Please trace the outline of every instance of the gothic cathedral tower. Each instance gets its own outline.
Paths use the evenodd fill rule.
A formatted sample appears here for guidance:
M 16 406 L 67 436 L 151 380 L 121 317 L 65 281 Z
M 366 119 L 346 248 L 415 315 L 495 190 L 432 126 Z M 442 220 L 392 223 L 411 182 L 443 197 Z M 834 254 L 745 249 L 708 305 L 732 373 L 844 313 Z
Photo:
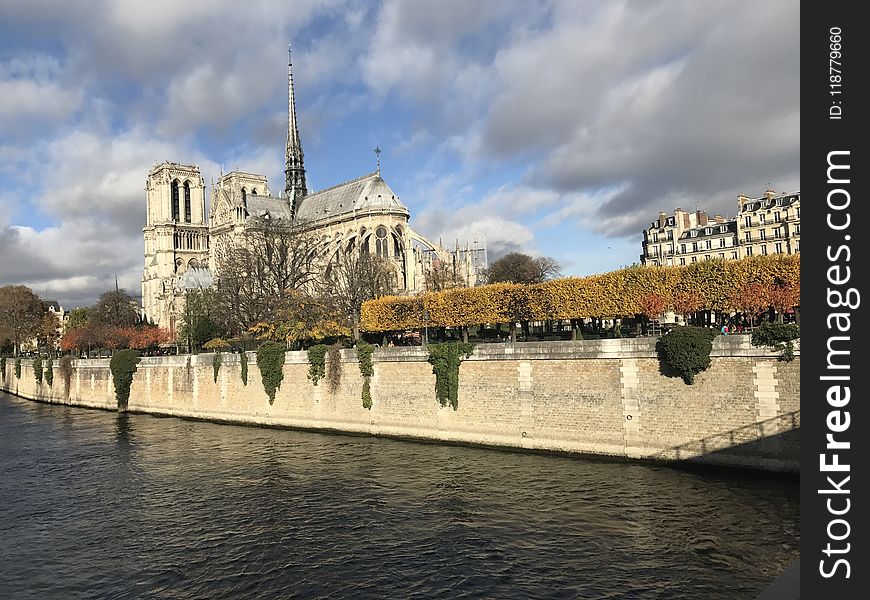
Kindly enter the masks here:
M 191 287 L 189 280 L 201 271 L 207 277 L 208 256 L 209 232 L 205 219 L 205 186 L 198 166 L 165 162 L 152 168 L 149 172 L 146 184 L 147 220 L 144 228 L 145 264 L 142 282 L 142 302 L 144 317 L 149 321 L 174 332 L 176 328 L 175 317 L 184 301 L 184 291 Z

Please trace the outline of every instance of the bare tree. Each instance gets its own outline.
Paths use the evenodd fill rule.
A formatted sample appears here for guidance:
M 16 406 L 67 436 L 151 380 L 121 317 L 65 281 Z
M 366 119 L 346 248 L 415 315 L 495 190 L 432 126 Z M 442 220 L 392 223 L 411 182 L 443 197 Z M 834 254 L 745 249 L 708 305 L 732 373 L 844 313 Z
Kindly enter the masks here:
M 359 323 L 362 304 L 366 301 L 393 293 L 396 287 L 396 272 L 388 262 L 382 258 L 365 251 L 351 250 L 347 252 L 338 251 L 329 262 L 322 287 L 322 296 L 335 306 L 340 314 L 346 315 L 350 318 L 354 339 L 359 340 Z
M 534 284 L 558 277 L 561 273 L 561 266 L 556 260 L 550 257 L 533 257 L 529 255 L 517 252 L 512 252 L 491 263 L 485 274 L 488 283 L 511 283 Z
M 426 271 L 424 278 L 425 287 L 427 291 L 441 291 L 454 288 L 467 286 L 466 282 L 460 273 L 456 265 L 435 258 L 430 269 Z
M 218 285 L 217 301 L 221 309 L 215 313 L 224 315 L 227 321 L 224 325 L 231 332 L 240 332 L 261 321 L 272 319 L 288 292 L 314 287 L 320 273 L 319 262 L 314 239 L 301 228 L 285 220 L 259 217 L 252 220 L 237 244 L 223 243 L 216 250 Z

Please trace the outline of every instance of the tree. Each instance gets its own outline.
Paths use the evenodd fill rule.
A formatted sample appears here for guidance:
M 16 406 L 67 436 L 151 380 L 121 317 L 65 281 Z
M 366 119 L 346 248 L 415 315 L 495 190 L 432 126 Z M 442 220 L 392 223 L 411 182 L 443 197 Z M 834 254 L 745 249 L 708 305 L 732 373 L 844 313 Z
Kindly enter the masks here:
M 82 327 L 87 324 L 89 318 L 90 310 L 89 308 L 83 308 L 79 307 L 72 310 L 66 323 L 64 329 L 65 332 Z
M 90 309 L 89 320 L 96 324 L 113 327 L 122 327 L 131 326 L 137 323 L 138 319 L 137 302 L 123 289 L 116 288 L 115 290 L 103 293 L 94 307 Z
M 661 295 L 653 293 L 649 293 L 640 297 L 639 302 L 641 313 L 645 318 L 644 326 L 646 326 L 648 322 L 653 320 L 664 313 L 667 308 L 667 300 Z
M 426 271 L 424 281 L 426 290 L 431 292 L 440 291 L 467 286 L 466 282 L 458 271 L 455 264 L 450 264 L 439 259 L 434 259 L 430 269 Z
M 511 252 L 492 263 L 485 272 L 487 283 L 514 283 L 529 284 L 540 283 L 558 277 L 561 273 L 561 266 L 555 259 L 548 257 L 534 257 L 520 252 Z
M 17 355 L 20 351 L 22 343 L 31 340 L 39 335 L 43 321 L 43 316 L 48 311 L 43 301 L 26 286 L 17 285 L 0 286 L 0 340 L 8 339 L 12 341 L 14 354 Z
M 55 313 L 47 312 L 42 315 L 39 331 L 37 335 L 38 347 L 46 350 L 50 352 L 56 351 L 56 344 L 61 335 L 59 330 L 60 326 L 59 320 Z
M 365 250 L 359 251 L 353 249 L 346 252 L 337 252 L 327 267 L 321 294 L 342 316 L 348 315 L 355 340 L 360 340 L 359 327 L 360 315 L 362 304 L 366 301 L 394 293 L 396 278 L 395 272 L 386 260 Z
M 224 244 L 216 253 L 218 284 L 217 288 L 219 311 L 226 319 L 225 325 L 230 333 L 240 333 L 255 324 L 273 319 L 285 296 L 290 292 L 312 286 L 320 275 L 320 259 L 314 239 L 300 227 L 281 219 L 259 217 L 251 220 L 251 225 L 245 231 L 240 244 Z
M 218 314 L 219 297 L 217 291 L 210 289 L 201 289 L 197 290 L 188 290 L 185 296 L 185 307 L 181 317 L 181 325 L 178 331 L 178 339 L 186 344 L 191 351 L 196 348 L 201 348 L 204 343 L 214 338 L 224 336 L 224 329 L 219 322 L 221 320 Z
M 754 326 L 757 315 L 769 306 L 768 299 L 768 289 L 757 283 L 751 283 L 732 291 L 729 297 L 730 304 L 737 310 L 750 318 L 750 326 Z

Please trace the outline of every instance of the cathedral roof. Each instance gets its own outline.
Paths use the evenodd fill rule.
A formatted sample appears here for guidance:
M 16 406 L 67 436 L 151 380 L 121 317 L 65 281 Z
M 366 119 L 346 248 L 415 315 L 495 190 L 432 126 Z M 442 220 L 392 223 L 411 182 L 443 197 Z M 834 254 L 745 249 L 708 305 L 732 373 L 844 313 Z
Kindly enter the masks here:
M 292 220 L 291 208 L 286 199 L 267 196 L 258 196 L 249 194 L 246 199 L 246 208 L 249 214 L 254 217 L 261 217 L 268 214 L 270 218 Z
M 191 266 L 185 272 L 179 279 L 180 288 L 187 290 L 196 289 L 203 289 L 211 287 L 213 283 L 213 276 L 210 269 L 205 266 L 201 266 L 197 267 Z
M 408 209 L 401 203 L 396 195 L 381 177 L 380 172 L 376 171 L 358 178 L 308 195 L 303 198 L 297 214 L 297 221 L 304 222 L 312 222 L 346 213 L 371 210 L 376 211 L 394 211 L 408 214 Z

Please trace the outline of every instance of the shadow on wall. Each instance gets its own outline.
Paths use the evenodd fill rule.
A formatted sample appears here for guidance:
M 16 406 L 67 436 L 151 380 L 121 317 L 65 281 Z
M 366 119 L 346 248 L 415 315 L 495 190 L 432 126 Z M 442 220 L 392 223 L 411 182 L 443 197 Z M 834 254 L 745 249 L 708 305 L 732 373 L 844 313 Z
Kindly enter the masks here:
M 690 442 L 664 450 L 648 457 L 655 460 L 687 462 L 714 463 L 718 462 L 717 457 L 726 455 L 730 458 L 744 456 L 749 460 L 753 458 L 794 461 L 796 471 L 800 455 L 800 411 L 798 410 Z

